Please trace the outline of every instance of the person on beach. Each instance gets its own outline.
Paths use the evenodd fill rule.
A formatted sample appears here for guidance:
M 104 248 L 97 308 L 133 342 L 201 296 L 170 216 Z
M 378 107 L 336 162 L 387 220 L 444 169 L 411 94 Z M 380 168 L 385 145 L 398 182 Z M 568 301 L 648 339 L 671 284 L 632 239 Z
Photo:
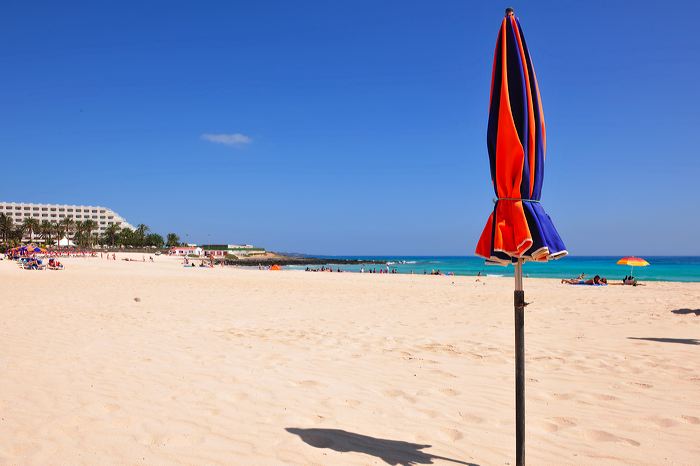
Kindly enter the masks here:
M 607 279 L 604 277 L 600 277 L 599 275 L 595 275 L 592 279 L 587 280 L 577 279 L 562 279 L 560 283 L 579 285 L 607 285 Z

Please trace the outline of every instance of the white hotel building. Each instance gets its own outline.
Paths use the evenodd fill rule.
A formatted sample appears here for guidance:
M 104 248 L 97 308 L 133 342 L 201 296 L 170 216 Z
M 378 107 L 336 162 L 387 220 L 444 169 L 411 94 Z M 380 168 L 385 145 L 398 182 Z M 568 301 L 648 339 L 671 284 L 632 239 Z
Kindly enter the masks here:
M 4 202 L 0 201 L 0 213 L 4 214 L 12 218 L 15 224 L 21 224 L 27 218 L 35 218 L 40 222 L 45 221 L 58 222 L 67 217 L 72 217 L 76 222 L 90 219 L 96 222 L 100 234 L 103 234 L 106 228 L 112 224 L 116 224 L 123 228 L 135 229 L 126 220 L 110 209 L 104 207 L 94 206 L 54 204 L 42 204 L 26 203 Z

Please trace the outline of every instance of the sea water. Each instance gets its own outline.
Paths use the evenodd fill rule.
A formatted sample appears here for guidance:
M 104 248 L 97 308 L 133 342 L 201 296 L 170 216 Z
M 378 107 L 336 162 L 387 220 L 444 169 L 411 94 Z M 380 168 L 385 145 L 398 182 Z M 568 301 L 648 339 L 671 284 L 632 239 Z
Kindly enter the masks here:
M 429 274 L 434 271 L 471 276 L 478 275 L 513 276 L 513 265 L 503 266 L 486 265 L 483 259 L 476 257 L 440 256 L 324 256 L 329 259 L 352 259 L 382 261 L 400 273 Z M 530 277 L 555 278 L 573 278 L 582 273 L 591 278 L 596 275 L 612 280 L 620 280 L 630 273 L 630 267 L 615 264 L 621 256 L 598 256 L 594 257 L 574 256 L 567 256 L 559 260 L 543 263 L 526 262 L 523 268 L 524 275 Z M 700 256 L 644 256 L 651 265 L 644 267 L 634 267 L 633 275 L 641 281 L 667 281 L 700 282 Z M 346 271 L 360 271 L 362 265 L 332 265 L 334 269 L 339 268 Z M 365 264 L 364 269 L 373 268 L 387 268 L 379 264 Z

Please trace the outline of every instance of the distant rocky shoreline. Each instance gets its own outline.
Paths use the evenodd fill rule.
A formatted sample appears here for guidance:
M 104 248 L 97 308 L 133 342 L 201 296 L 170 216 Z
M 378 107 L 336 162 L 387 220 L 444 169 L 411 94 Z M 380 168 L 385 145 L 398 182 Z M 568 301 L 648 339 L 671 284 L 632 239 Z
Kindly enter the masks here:
M 282 266 L 291 265 L 299 265 L 303 266 L 322 265 L 330 264 L 337 265 L 377 264 L 386 264 L 386 261 L 372 260 L 341 259 L 335 258 L 323 258 L 300 256 L 287 256 L 273 253 L 262 256 L 255 256 L 238 258 L 236 259 L 228 258 L 224 260 L 225 265 L 231 265 L 254 266 L 260 265 L 265 266 L 278 265 Z

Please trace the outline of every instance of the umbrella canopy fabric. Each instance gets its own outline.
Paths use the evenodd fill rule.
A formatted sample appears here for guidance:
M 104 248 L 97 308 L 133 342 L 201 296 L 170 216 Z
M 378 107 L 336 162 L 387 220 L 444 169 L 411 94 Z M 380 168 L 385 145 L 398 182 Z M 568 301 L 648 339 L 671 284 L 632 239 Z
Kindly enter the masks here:
M 535 72 L 520 24 L 511 10 L 503 20 L 497 39 L 492 74 L 490 105 L 487 138 L 491 176 L 497 198 L 493 211 L 486 224 L 476 248 L 476 254 L 492 262 L 507 263 L 522 258 L 526 260 L 543 261 L 557 259 L 567 254 L 565 246 L 552 221 L 539 202 L 543 185 L 546 142 L 546 132 L 542 105 Z
M 633 267 L 637 266 L 641 267 L 651 265 L 647 261 L 642 258 L 631 256 L 627 256 L 629 257 L 624 257 L 617 261 L 617 265 L 625 265 Z

